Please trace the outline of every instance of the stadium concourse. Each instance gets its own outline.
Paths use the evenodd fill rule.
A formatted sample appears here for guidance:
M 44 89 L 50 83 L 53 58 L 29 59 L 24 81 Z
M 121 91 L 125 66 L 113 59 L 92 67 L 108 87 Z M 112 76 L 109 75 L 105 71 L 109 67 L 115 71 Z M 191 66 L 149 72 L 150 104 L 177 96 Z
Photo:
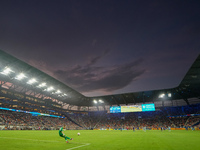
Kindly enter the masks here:
M 97 129 L 99 130 L 112 129 L 116 130 L 127 129 L 133 130 L 133 127 L 139 130 L 145 127 L 150 130 L 158 130 L 162 128 L 166 129 L 170 127 L 175 130 L 195 129 L 199 131 L 200 125 L 200 54 L 197 58 L 181 82 L 177 87 L 166 89 L 147 91 L 102 96 L 92 97 L 87 97 L 34 67 L 0 50 L 0 129 L 3 130 L 56 130 L 63 126 L 67 129 L 71 130 L 90 129 Z M 110 113 L 110 107 L 135 106 L 142 106 L 142 104 L 153 104 L 155 107 L 155 111 L 136 112 L 116 113 Z

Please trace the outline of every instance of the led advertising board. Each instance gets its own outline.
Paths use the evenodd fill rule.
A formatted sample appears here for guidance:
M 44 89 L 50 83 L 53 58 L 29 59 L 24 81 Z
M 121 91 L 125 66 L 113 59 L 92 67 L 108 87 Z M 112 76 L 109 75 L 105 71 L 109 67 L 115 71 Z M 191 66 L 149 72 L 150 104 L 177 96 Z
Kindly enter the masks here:
M 155 106 L 152 102 L 152 104 L 145 104 L 137 105 L 121 106 L 114 106 L 110 107 L 110 113 L 120 113 L 131 112 L 135 112 L 150 111 L 155 111 Z
M 121 113 L 126 112 L 141 112 L 142 110 L 142 106 L 140 105 L 132 105 L 128 106 L 121 106 Z
M 155 106 L 152 102 L 152 104 L 142 104 L 142 111 L 155 111 Z
M 110 108 L 110 113 L 121 113 L 121 106 L 113 106 L 111 107 Z
M 3 110 L 14 111 L 26 113 L 29 113 L 33 115 L 31 116 L 48 116 L 52 117 L 65 118 L 65 117 L 53 115 L 47 114 L 36 112 L 32 112 L 20 110 L 12 109 L 8 108 L 0 107 L 0 110 Z

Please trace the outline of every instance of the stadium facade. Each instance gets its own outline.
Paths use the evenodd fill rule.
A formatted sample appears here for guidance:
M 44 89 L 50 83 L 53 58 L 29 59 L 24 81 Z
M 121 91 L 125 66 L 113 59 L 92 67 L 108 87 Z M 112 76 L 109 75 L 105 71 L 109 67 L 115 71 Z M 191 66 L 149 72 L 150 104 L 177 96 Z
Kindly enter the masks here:
M 155 130 L 161 129 L 162 127 L 166 128 L 169 126 L 175 128 L 183 129 L 187 127 L 194 127 L 199 128 L 200 126 L 200 54 L 192 65 L 179 85 L 173 88 L 120 94 L 91 97 L 87 97 L 61 82 L 32 66 L 0 50 L 0 129 L 57 129 L 64 125 L 66 129 L 125 129 L 132 129 L 133 126 L 139 129 L 145 126 L 145 128 Z M 155 111 L 151 111 L 143 110 L 143 106 L 152 106 L 151 104 L 155 105 Z M 110 107 L 122 109 L 122 113 L 110 113 Z M 128 111 L 132 108 L 140 112 L 129 113 Z

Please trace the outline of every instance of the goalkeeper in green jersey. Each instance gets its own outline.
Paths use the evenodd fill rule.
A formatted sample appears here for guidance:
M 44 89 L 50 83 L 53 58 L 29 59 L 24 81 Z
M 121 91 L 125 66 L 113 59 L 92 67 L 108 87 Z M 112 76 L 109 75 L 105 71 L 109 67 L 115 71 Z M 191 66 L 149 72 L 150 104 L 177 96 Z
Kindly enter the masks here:
M 60 136 L 64 138 L 65 138 L 66 142 L 67 144 L 68 142 L 68 140 L 66 139 L 73 140 L 73 138 L 67 137 L 63 132 L 63 128 L 62 126 L 59 130 L 59 136 Z

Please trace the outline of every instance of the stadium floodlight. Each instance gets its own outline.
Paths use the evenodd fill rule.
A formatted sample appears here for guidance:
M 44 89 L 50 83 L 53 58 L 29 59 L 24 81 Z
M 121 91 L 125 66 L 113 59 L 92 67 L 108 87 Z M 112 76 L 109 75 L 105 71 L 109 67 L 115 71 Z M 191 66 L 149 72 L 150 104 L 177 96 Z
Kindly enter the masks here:
M 36 82 L 37 82 L 35 78 L 30 79 L 27 83 L 28 84 L 32 84 Z
M 96 104 L 99 103 L 95 100 L 92 101 Z
M 59 94 L 62 92 L 59 90 L 58 90 L 54 93 Z
M 46 85 L 46 83 L 44 82 L 40 84 L 36 87 L 45 87 Z
M 67 96 L 67 94 L 65 93 L 61 96 Z
M 104 103 L 104 100 L 103 102 L 100 98 L 99 103 Z
M 168 93 L 168 97 L 171 97 L 172 96 L 171 93 Z
M 21 80 L 26 77 L 23 73 L 19 73 L 21 74 L 17 75 L 15 79 L 20 80 Z
M 51 91 L 55 89 L 51 86 L 52 87 L 47 88 L 47 91 Z
M 162 94 L 159 95 L 159 98 L 162 98 L 166 95 L 162 93 Z
M 1 74 L 8 75 L 12 72 L 13 72 L 10 68 L 6 67 L 1 73 Z

